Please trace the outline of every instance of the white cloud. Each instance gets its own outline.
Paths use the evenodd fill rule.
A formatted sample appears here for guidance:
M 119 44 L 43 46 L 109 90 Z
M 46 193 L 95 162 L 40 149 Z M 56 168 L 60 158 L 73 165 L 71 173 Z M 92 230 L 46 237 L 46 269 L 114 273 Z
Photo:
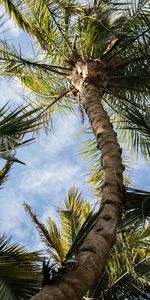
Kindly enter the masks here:
M 8 30 L 10 32 L 8 33 L 12 35 L 12 37 L 18 38 L 21 33 L 20 29 L 15 24 L 12 19 L 9 19 L 4 26 L 4 30 Z
M 18 239 L 18 241 L 23 241 L 25 238 L 27 233 L 26 230 L 21 230 L 26 227 L 24 210 L 22 204 L 24 200 L 24 196 L 19 193 L 16 189 L 10 188 L 9 191 L 5 190 L 3 192 L 1 191 L 0 212 L 1 213 L 0 224 L 1 232 L 3 233 L 4 232 L 11 236 L 15 235 L 16 239 Z
M 15 103 L 19 104 L 22 103 L 24 95 L 23 89 L 22 88 L 17 82 L 15 79 L 1 79 L 0 77 L 0 107 L 1 107 L 7 102 L 10 100 L 10 106 L 11 104 L 11 103 Z
M 27 167 L 23 170 L 21 179 L 22 180 L 18 179 L 20 188 L 25 190 L 26 192 L 29 191 L 33 194 L 36 193 L 48 193 L 50 185 L 51 192 L 53 193 L 62 189 L 62 185 L 66 190 L 66 187 L 72 185 L 76 183 L 80 183 L 79 174 L 81 173 L 81 169 L 80 164 L 76 155 L 77 151 L 77 145 L 78 141 L 75 137 L 75 133 L 77 125 L 77 119 L 73 116 L 68 116 L 65 121 L 57 118 L 58 121 L 56 125 L 55 136 L 41 136 L 39 143 L 32 145 L 32 150 L 27 149 L 22 152 L 21 159 L 28 163 Z M 24 155 L 26 151 L 27 155 Z
M 50 163 L 40 167 L 40 169 L 36 168 L 35 169 L 28 172 L 24 175 L 20 183 L 20 188 L 23 189 L 28 192 L 29 191 L 32 193 L 36 193 L 40 194 L 47 193 L 49 189 L 48 190 L 49 186 L 52 193 L 53 193 L 60 190 L 62 184 L 66 187 L 68 184 L 73 182 L 73 178 L 75 178 L 76 174 L 80 172 L 80 167 L 70 163 L 66 162 L 63 163 L 59 161 L 58 163 Z

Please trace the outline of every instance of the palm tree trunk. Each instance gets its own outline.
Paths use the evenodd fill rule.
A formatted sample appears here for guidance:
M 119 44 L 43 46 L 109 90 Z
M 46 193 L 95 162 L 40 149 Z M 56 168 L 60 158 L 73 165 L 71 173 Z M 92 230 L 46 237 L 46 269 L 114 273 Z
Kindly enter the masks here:
M 101 161 L 103 169 L 104 177 L 104 181 L 101 206 L 103 207 L 106 204 L 111 204 L 117 206 L 121 209 L 122 205 L 123 178 L 123 173 L 124 167 L 122 164 L 121 153 L 121 149 L 117 141 L 116 134 L 113 129 L 112 125 L 101 103 L 99 93 L 99 89 L 94 86 L 94 85 L 90 84 L 82 90 L 82 104 L 89 118 L 90 123 L 97 141 L 97 148 L 101 150 L 102 155 L 101 156 Z
M 101 205 L 102 209 L 98 221 L 86 238 L 80 249 L 76 258 L 77 260 L 70 272 L 64 275 L 53 284 L 45 287 L 36 295 L 31 300 L 78 300 L 82 298 L 90 287 L 102 276 L 104 270 L 107 254 L 115 242 L 118 224 L 120 217 L 122 203 L 123 177 L 123 170 L 121 156 L 121 150 L 109 119 L 100 102 L 99 89 L 92 84 L 88 84 L 82 87 L 81 94 L 82 104 L 87 114 L 97 141 L 97 147 L 102 151 L 102 159 L 101 157 L 104 173 L 104 184 L 102 194 L 102 200 Z

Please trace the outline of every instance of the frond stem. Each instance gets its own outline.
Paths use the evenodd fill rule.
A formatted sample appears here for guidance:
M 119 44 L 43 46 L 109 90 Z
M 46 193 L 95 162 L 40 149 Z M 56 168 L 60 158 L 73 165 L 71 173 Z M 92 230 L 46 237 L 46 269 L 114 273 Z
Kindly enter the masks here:
M 71 51 L 72 53 L 72 49 L 69 43 L 62 30 L 56 20 L 54 16 L 53 15 L 53 14 L 50 9 L 47 3 L 47 0 L 45 0 L 45 3 L 48 10 L 52 18 L 58 29 L 63 37 L 67 44 L 67 45 Z
M 46 107 L 38 116 L 40 116 L 52 106 L 56 103 L 62 98 L 70 92 L 70 89 L 66 89 L 62 91 L 55 100 Z
M 128 43 L 126 44 L 120 49 L 116 52 L 110 57 L 105 61 L 108 61 L 118 54 L 123 50 L 125 49 L 134 42 L 147 32 L 150 30 L 149 28 L 147 29 L 141 33 L 133 39 Z

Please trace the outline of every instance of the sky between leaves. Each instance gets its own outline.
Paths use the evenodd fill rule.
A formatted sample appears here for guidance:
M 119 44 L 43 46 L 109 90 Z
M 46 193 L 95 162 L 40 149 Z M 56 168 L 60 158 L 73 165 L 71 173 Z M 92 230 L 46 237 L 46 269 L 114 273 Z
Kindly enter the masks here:
M 81 160 L 79 154 L 81 138 L 78 134 L 82 127 L 80 116 L 70 115 L 62 117 L 57 114 L 54 120 L 54 135 L 50 132 L 47 137 L 42 131 L 37 141 L 31 145 L 18 150 L 17 156 L 20 160 L 24 161 L 27 165 L 14 164 L 8 179 L 0 193 L 0 223 L 1 233 L 5 232 L 8 236 L 12 236 L 12 241 L 18 241 L 31 250 L 37 250 L 42 247 L 37 233 L 29 218 L 24 211 L 22 203 L 25 201 L 31 205 L 33 210 L 44 223 L 50 215 L 58 222 L 57 209 L 61 204 L 69 188 L 75 186 L 82 190 L 84 195 L 89 200 L 93 199 L 86 183 L 87 178 L 84 160 Z M 1 39 L 5 38 L 10 44 L 20 45 L 25 55 L 30 57 L 32 53 L 32 47 L 27 35 L 20 30 L 17 29 L 11 20 L 8 20 L 1 30 L 6 32 L 0 34 Z M 9 100 L 11 100 L 12 105 L 21 103 L 26 92 L 21 87 L 17 80 L 12 80 L 0 79 L 0 105 L 2 106 Z M 140 159 L 137 163 L 133 157 L 130 160 L 130 167 L 128 171 L 134 187 L 149 190 L 150 184 L 150 175 L 148 166 Z M 0 161 L 0 167 L 4 163 Z

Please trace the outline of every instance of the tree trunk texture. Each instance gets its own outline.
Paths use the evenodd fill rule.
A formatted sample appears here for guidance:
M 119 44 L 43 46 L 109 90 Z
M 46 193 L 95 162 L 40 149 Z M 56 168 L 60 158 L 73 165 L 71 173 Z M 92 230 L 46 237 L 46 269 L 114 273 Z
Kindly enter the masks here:
M 110 122 L 109 118 L 104 110 L 100 100 L 99 87 L 91 82 L 85 83 L 84 79 L 80 81 L 80 87 L 75 86 L 80 93 L 83 108 L 84 108 L 87 114 L 97 141 L 97 146 L 102 152 L 101 158 L 104 174 L 104 182 L 101 205 L 102 209 L 96 224 L 85 239 L 76 258 L 77 261 L 69 272 L 56 281 L 52 285 L 46 286 L 36 295 L 31 300 L 81 300 L 89 288 L 91 288 L 102 275 L 104 270 L 107 254 L 115 242 L 116 238 L 117 228 L 120 217 L 123 197 L 123 169 L 121 157 L 121 150 L 117 140 L 116 135 Z

